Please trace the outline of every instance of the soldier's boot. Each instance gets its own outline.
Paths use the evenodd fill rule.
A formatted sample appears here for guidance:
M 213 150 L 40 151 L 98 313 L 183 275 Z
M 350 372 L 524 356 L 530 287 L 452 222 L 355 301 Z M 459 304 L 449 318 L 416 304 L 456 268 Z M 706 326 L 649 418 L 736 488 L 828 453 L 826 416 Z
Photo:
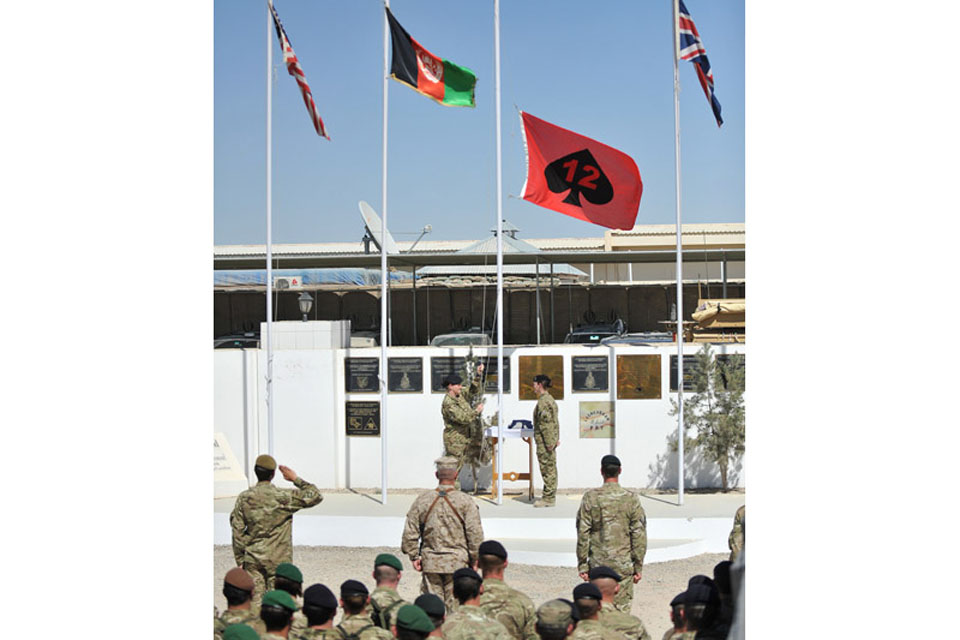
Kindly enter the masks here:
M 555 500 L 550 501 L 543 499 L 536 501 L 533 506 L 537 508 L 555 507 Z

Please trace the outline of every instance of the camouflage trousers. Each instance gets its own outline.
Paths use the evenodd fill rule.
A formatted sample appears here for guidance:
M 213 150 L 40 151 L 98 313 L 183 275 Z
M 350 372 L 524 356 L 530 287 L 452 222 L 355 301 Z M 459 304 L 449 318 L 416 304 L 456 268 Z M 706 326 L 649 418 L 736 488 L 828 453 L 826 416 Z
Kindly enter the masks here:
M 632 570 L 628 573 L 623 573 L 624 577 L 619 583 L 620 587 L 619 591 L 614 595 L 614 606 L 622 612 L 630 614 L 632 605 L 634 585 Z
M 544 502 L 555 503 L 556 497 L 557 481 L 556 448 L 549 452 L 544 442 L 542 433 L 535 433 L 536 452 L 540 470 L 544 485 L 542 498 Z
M 254 583 L 254 588 L 252 594 L 252 608 L 254 612 L 259 613 L 262 598 L 265 592 L 274 589 L 274 580 L 275 576 L 274 571 L 259 564 L 249 563 L 243 563 L 242 568 L 251 575 Z
M 453 573 L 432 573 L 422 572 L 421 593 L 431 593 L 443 599 L 448 615 L 458 606 L 457 600 L 453 596 Z
M 457 478 L 455 484 L 455 488 L 459 491 L 461 487 L 459 475 L 464 463 L 465 455 L 469 442 L 469 438 L 460 432 L 450 429 L 445 429 L 443 435 L 443 440 L 445 451 L 445 455 L 454 457 L 458 459 L 457 474 Z

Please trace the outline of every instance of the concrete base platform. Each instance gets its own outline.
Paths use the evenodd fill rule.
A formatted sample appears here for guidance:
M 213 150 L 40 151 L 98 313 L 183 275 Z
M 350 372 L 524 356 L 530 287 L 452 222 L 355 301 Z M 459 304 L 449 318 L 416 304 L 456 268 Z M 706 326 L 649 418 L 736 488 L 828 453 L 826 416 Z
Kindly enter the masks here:
M 503 504 L 497 505 L 487 496 L 475 496 L 479 508 L 486 538 L 499 540 L 508 549 L 512 561 L 524 564 L 576 567 L 576 536 L 575 517 L 583 494 L 559 494 L 554 508 L 534 508 L 525 494 L 504 495 Z M 324 546 L 399 547 L 406 514 L 417 492 L 388 493 L 387 504 L 380 504 L 380 492 L 337 491 L 325 493 L 323 502 L 315 507 L 299 512 L 294 518 L 293 541 L 295 545 Z M 654 563 L 690 557 L 704 553 L 724 553 L 728 551 L 727 540 L 737 508 L 745 502 L 745 494 L 738 492 L 725 494 L 685 494 L 683 506 L 677 506 L 677 495 L 640 495 L 647 518 L 648 548 L 644 563 Z M 230 545 L 231 541 L 229 516 L 236 498 L 222 498 L 214 501 L 214 543 Z

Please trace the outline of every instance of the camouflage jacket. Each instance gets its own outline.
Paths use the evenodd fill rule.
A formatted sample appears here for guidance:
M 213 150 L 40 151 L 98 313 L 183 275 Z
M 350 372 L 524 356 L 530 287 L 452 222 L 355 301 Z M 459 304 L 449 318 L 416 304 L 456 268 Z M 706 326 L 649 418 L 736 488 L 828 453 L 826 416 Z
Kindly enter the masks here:
M 675 627 L 671 627 L 666 630 L 661 640 L 682 640 L 685 632 L 677 631 Z
M 465 494 L 446 485 L 419 495 L 408 511 L 400 548 L 411 560 L 422 559 L 422 571 L 429 573 L 452 573 L 460 568 L 472 565 L 478 560 L 478 548 L 483 539 L 483 532 L 478 508 L 474 500 Z M 442 497 L 441 491 L 445 491 L 446 499 Z
M 333 628 L 323 629 L 308 627 L 295 632 L 291 629 L 287 640 L 338 640 L 342 635 Z
M 251 609 L 226 609 L 219 617 L 214 619 L 214 627 L 215 637 L 219 638 L 224 630 L 229 626 L 235 624 L 246 624 L 262 635 L 266 632 L 264 624 L 259 618 Z
M 339 624 L 335 625 L 328 637 L 331 640 L 393 640 L 393 634 L 375 625 L 369 614 L 366 612 L 354 615 L 345 615 Z
M 371 617 L 375 624 L 388 631 L 390 631 L 396 620 L 400 607 L 408 603 L 401 598 L 395 589 L 387 587 L 376 587 L 370 595 L 370 609 L 373 611 Z
M 470 432 L 470 427 L 477 418 L 478 414 L 471 406 L 471 399 L 480 389 L 479 376 L 470 385 L 468 389 L 463 389 L 458 397 L 454 398 L 448 394 L 444 395 L 441 408 L 441 412 L 444 423 L 445 430 L 454 430 L 469 438 Z
M 444 640 L 510 640 L 511 636 L 505 627 L 499 622 L 485 613 L 480 607 L 472 605 L 461 605 L 456 611 L 448 615 L 441 629 Z
M 611 602 L 603 602 L 600 610 L 598 619 L 603 625 L 616 631 L 624 635 L 630 640 L 651 640 L 651 636 L 646 630 L 641 620 L 634 616 L 621 611 Z
M 509 586 L 499 579 L 491 578 L 485 578 L 483 582 L 484 591 L 479 600 L 479 606 L 487 614 L 501 623 L 515 640 L 539 640 L 535 629 L 536 619 L 536 613 L 532 600 L 525 594 Z
M 621 487 L 618 482 L 605 482 L 602 487 L 588 490 L 583 497 L 576 518 L 578 572 L 586 572 L 595 566 L 607 565 L 623 575 L 641 572 L 647 543 L 645 514 L 637 494 Z
M 545 446 L 551 447 L 555 445 L 559 439 L 558 409 L 555 399 L 546 391 L 539 396 L 536 407 L 534 411 L 533 421 L 535 433 L 540 433 Z
M 577 624 L 572 634 L 568 635 L 569 640 L 624 640 L 625 636 L 618 632 L 604 625 L 598 620 L 581 620 Z
M 239 494 L 230 517 L 233 549 L 236 562 L 240 567 L 245 563 L 258 565 L 271 569 L 275 568 L 279 563 L 292 561 L 292 515 L 300 509 L 318 504 L 323 498 L 317 487 L 298 477 L 293 483 L 298 489 L 284 489 L 276 487 L 270 482 L 261 482 Z
M 735 515 L 733 527 L 728 539 L 728 545 L 731 551 L 729 561 L 734 561 L 743 548 L 745 539 L 745 505 L 739 508 Z

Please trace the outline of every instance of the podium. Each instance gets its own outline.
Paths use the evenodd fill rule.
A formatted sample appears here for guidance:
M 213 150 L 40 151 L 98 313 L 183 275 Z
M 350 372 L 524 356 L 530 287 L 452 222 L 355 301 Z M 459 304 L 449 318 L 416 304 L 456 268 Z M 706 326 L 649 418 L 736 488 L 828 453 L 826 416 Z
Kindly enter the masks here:
M 508 439 L 519 438 L 528 444 L 528 470 L 524 472 L 503 472 L 503 482 L 512 482 L 528 480 L 528 495 L 532 502 L 534 498 L 533 465 L 534 458 L 533 439 L 534 431 L 530 422 L 526 420 L 514 420 L 511 425 L 503 430 L 503 438 Z M 497 453 L 497 445 L 499 438 L 498 427 L 493 426 L 484 430 L 484 436 L 492 439 L 493 446 L 492 469 L 492 480 L 491 495 L 495 500 L 498 495 L 497 481 L 499 476 Z M 531 425 L 527 427 L 521 425 Z

